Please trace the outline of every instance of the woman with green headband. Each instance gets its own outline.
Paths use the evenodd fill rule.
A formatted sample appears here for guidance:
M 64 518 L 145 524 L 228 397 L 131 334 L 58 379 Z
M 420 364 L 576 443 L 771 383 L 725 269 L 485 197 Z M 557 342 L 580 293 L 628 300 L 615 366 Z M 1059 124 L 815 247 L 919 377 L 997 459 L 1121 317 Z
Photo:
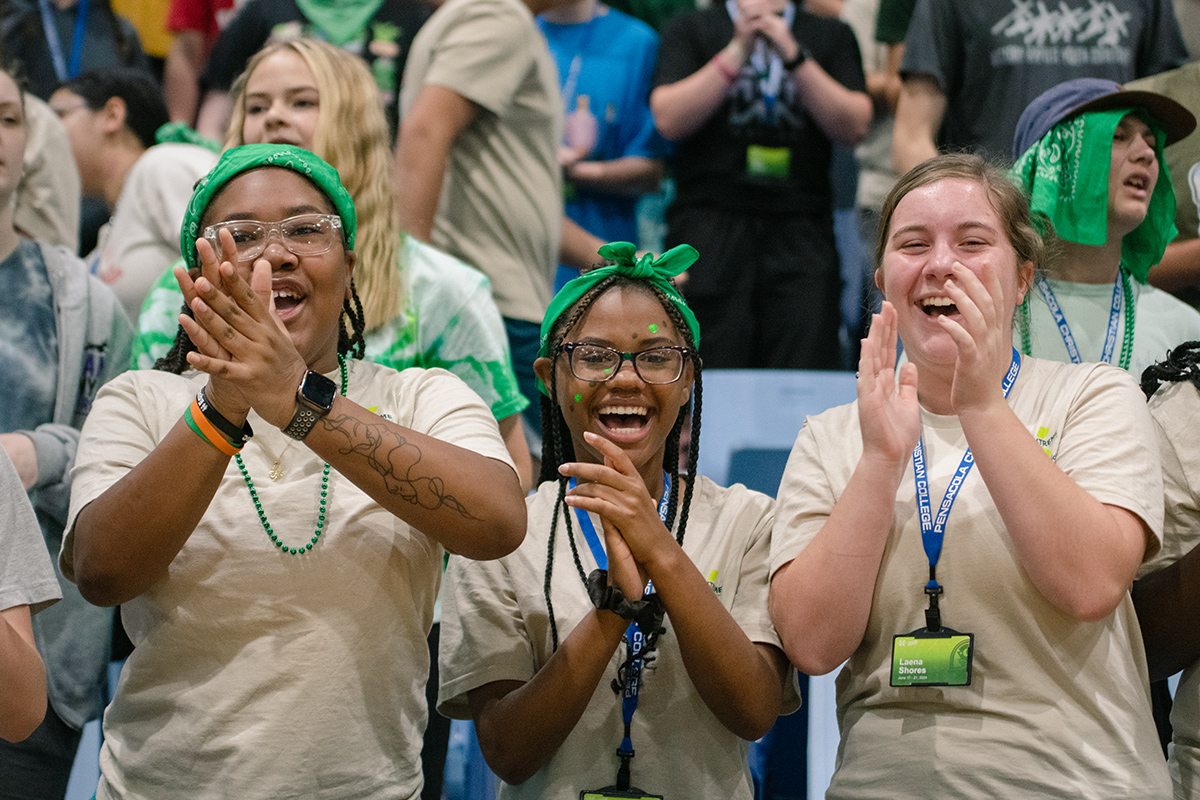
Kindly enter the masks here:
M 1010 174 L 1030 200 L 1034 220 L 1048 240 L 1049 256 L 1045 274 L 1036 276 L 1033 290 L 1018 311 L 1015 342 L 1023 353 L 1060 361 L 1105 361 L 1137 375 L 1181 342 L 1200 339 L 1200 312 L 1146 283 L 1150 268 L 1161 260 L 1166 246 L 1175 237 L 1175 198 L 1162 147 L 1187 136 L 1196 124 L 1192 113 L 1168 97 L 1150 92 L 1125 90 L 1110 80 L 1082 78 L 1060 83 L 1033 100 L 1019 119 L 1012 149 L 1016 163 Z
M 781 711 L 795 711 L 799 700 L 766 610 L 766 567 L 772 500 L 738 485 L 725 489 L 696 474 L 702 388 L 696 319 L 670 281 L 698 257 L 694 248 L 682 244 L 657 259 L 635 257 L 633 244 L 614 242 L 599 251 L 610 263 L 569 282 L 554 299 L 541 326 L 540 356 L 535 365 L 542 387 L 544 445 L 540 488 L 528 500 L 528 531 L 523 544 L 511 556 L 486 564 L 451 558 L 443 619 L 438 709 L 448 716 L 473 719 L 485 760 L 502 779 L 501 798 L 642 797 L 749 799 L 754 795 L 746 758 L 748 743 L 766 733 Z M 692 442 L 685 476 L 678 473 L 678 444 L 684 409 L 694 401 Z
M 518 480 L 488 408 L 459 379 L 442 370 L 395 370 L 362 360 L 362 313 L 353 280 L 356 221 L 353 205 L 333 168 L 304 149 L 263 143 L 228 150 L 194 193 L 183 224 L 184 258 L 200 271 L 193 281 L 184 265 L 175 269 L 191 314 L 179 318 L 189 338 L 173 371 L 130 371 L 99 394 L 81 441 L 61 565 L 89 600 L 100 605 L 120 605 L 134 648 L 106 716 L 98 798 L 166 799 L 198 797 L 416 798 L 421 790 L 420 748 L 425 716 L 426 644 L 446 550 L 472 558 L 494 558 L 513 550 L 525 531 Z

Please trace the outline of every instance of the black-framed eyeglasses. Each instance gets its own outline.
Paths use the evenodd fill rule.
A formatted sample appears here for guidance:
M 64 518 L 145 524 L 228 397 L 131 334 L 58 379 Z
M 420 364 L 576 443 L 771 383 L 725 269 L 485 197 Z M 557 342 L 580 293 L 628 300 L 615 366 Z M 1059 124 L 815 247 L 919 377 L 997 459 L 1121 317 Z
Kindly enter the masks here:
M 342 222 L 338 216 L 327 214 L 303 214 L 276 222 L 267 222 L 255 220 L 232 220 L 208 226 L 203 232 L 203 237 L 211 242 L 219 258 L 241 262 L 253 261 L 265 251 L 272 231 L 278 232 L 284 247 L 296 256 L 318 255 L 329 251 L 341 237 Z M 236 259 L 222 252 L 218 233 L 223 229 L 231 232 L 236 248 Z
M 620 370 L 626 359 L 633 364 L 636 374 L 647 384 L 669 384 L 679 380 L 683 372 L 684 364 L 693 354 L 688 348 L 677 346 L 666 346 L 650 348 L 636 353 L 622 352 L 610 347 L 588 343 L 570 342 L 560 345 L 559 352 L 567 353 L 569 368 L 577 379 L 590 382 L 603 382 L 611 380 Z

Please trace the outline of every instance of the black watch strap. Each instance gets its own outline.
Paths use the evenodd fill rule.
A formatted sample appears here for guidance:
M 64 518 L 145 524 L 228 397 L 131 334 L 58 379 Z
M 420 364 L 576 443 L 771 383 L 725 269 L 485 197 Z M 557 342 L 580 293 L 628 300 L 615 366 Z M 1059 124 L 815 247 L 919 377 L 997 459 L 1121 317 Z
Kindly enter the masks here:
M 786 71 L 790 73 L 811 57 L 811 54 L 803 44 L 797 41 L 797 53 L 792 59 L 783 62 L 783 66 Z

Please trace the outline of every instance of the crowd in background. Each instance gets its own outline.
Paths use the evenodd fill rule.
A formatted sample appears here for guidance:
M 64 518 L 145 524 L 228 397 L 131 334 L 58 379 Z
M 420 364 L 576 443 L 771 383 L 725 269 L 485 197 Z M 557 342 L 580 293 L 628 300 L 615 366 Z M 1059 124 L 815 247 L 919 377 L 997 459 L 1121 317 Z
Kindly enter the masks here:
M 371 733 L 336 746 L 349 764 L 323 796 L 440 796 L 448 715 L 476 720 L 484 755 L 512 796 L 574 796 L 613 771 L 590 758 L 621 724 L 604 669 L 642 670 L 614 619 L 579 621 L 595 604 L 574 538 L 590 513 L 605 524 L 592 554 L 626 597 L 657 587 L 670 632 L 654 671 L 683 693 L 684 715 L 652 731 L 693 742 L 712 772 L 696 777 L 663 770 L 646 791 L 742 798 L 745 745 L 795 708 L 794 670 L 816 674 L 847 664 L 838 700 L 843 746 L 831 796 L 893 796 L 898 790 L 1001 795 L 1059 780 L 1086 797 L 1200 796 L 1200 641 L 1189 635 L 1200 450 L 1193 432 L 1200 304 L 1200 2 L 1190 0 L 775 0 L 8 0 L 0 10 L 0 449 L 1 671 L 40 691 L 31 710 L 0 701 L 0 797 L 62 798 L 85 723 L 104 714 L 108 663 L 139 651 L 108 714 L 100 797 L 183 796 L 175 772 L 266 787 L 249 751 L 270 746 L 271 726 L 238 743 L 253 713 L 201 725 L 214 696 L 257 698 L 250 654 L 225 647 L 223 684 L 174 662 L 222 636 L 220 623 L 188 619 L 242 603 L 187 605 L 226 561 L 220 522 L 243 478 L 273 547 L 280 548 L 259 499 L 319 488 L 321 516 L 307 551 L 348 534 L 322 534 L 331 463 L 365 494 L 359 514 L 395 514 L 405 566 L 376 574 L 405 624 L 354 627 L 354 637 L 399 637 L 392 676 L 431 675 L 362 713 Z M 476 451 L 458 467 L 497 491 L 456 495 L 477 513 L 513 507 L 507 468 L 530 495 L 526 543 L 484 544 L 454 524 L 379 500 L 340 450 L 246 435 L 256 457 L 212 465 L 208 496 L 180 499 L 163 483 L 128 484 L 105 450 L 163 465 L 178 398 L 207 390 L 261 432 L 275 408 L 213 363 L 244 356 L 214 342 L 241 285 L 217 271 L 225 243 L 214 217 L 257 168 L 282 192 L 300 171 L 321 191 L 249 235 L 290 246 L 305 234 L 284 224 L 320 212 L 320 237 L 345 244 L 330 346 L 289 346 L 254 328 L 280 363 L 326 374 L 375 421 L 417 430 L 429 465 L 440 464 L 442 438 Z M 860 401 L 804 427 L 775 504 L 696 477 L 702 389 L 700 351 L 707 369 L 857 369 Z M 929 584 L 915 599 L 900 591 L 922 582 L 920 494 L 914 446 L 931 457 L 975 451 L 979 471 L 961 503 L 989 558 L 947 547 L 947 573 L 1021 601 L 965 607 L 981 634 L 976 679 L 995 694 L 960 703 L 938 687 L 896 691 L 893 642 L 941 593 L 927 542 Z M 601 445 L 579 427 L 584 395 L 634 378 L 672 413 L 611 400 L 597 415 L 615 439 L 662 427 L 655 447 Z M 147 556 L 123 565 L 102 553 L 125 534 L 95 509 L 141 517 L 134 499 L 213 538 L 136 522 Z M 955 289 L 904 286 L 906 269 L 973 224 L 997 239 L 962 245 L 938 275 Z M 112 386 L 101 417 L 135 427 L 80 432 L 102 386 L 126 370 L 183 373 L 196 385 L 127 375 Z M 177 743 L 162 748 L 153 714 L 186 693 L 155 680 L 206 686 L 161 719 Z M 285 316 L 319 286 L 276 286 L 269 313 Z M 905 768 L 916 747 L 945 754 L 955 776 Z M 463 383 L 405 383 L 387 376 L 412 367 L 445 369 Z M 434 603 L 445 551 L 481 559 L 450 558 L 445 631 Z M 176 763 L 191 737 L 237 755 Z M 627 532 L 647 508 L 677 537 Z M 648 346 L 677 367 L 670 380 L 649 380 Z M 920 705 L 957 723 L 925 728 L 905 715 Z M 672 752 L 658 740 L 638 744 L 640 769 Z M 1035 541 L 1043 523 L 1065 532 L 1062 550 Z M 344 593 L 330 578 L 311 594 L 337 605 Z M 1126 372 L 1069 370 L 1049 363 L 1108 363 Z M 1184 670 L 1174 710 L 1160 680 Z M 613 488 L 609 506 L 581 489 L 588 481 Z M 14 533 L 37 528 L 51 560 Z M 254 146 L 291 148 L 283 169 Z M 998 667 L 986 647 L 1005 647 L 1016 662 Z M 284 482 L 288 450 L 308 460 Z M 641 717 L 668 713 L 651 691 Z M 676 555 L 701 571 L 660 571 Z M 1014 723 L 1054 704 L 1052 721 Z M 928 238 L 905 246 L 893 237 L 911 228 Z M 1032 434 L 996 442 L 1011 423 Z M 540 731 L 517 747 L 508 729 Z M 391 788 L 358 785 L 357 768 Z M 455 410 L 435 421 L 430 396 Z M 260 713 L 306 704 L 277 698 Z M 1049 520 L 1017 517 L 1022 501 Z M 295 786 L 314 780 L 295 759 Z M 71 496 L 76 457 L 85 488 Z M 587 356 L 608 366 L 587 380 Z M 1082 755 L 1063 736 L 1091 738 Z M 563 713 L 537 716 L 556 697 Z M 305 681 L 299 665 L 279 678 Z

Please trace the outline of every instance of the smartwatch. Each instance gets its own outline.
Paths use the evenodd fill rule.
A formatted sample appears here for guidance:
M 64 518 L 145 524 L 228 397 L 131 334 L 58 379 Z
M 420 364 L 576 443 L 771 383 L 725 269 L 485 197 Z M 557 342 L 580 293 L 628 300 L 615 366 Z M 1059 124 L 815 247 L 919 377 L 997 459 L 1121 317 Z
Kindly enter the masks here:
M 337 393 L 337 386 L 333 381 L 321 374 L 310 370 L 305 375 L 296 393 L 297 409 L 289 424 L 282 430 L 284 434 L 296 440 L 303 440 L 319 420 L 330 412 Z

